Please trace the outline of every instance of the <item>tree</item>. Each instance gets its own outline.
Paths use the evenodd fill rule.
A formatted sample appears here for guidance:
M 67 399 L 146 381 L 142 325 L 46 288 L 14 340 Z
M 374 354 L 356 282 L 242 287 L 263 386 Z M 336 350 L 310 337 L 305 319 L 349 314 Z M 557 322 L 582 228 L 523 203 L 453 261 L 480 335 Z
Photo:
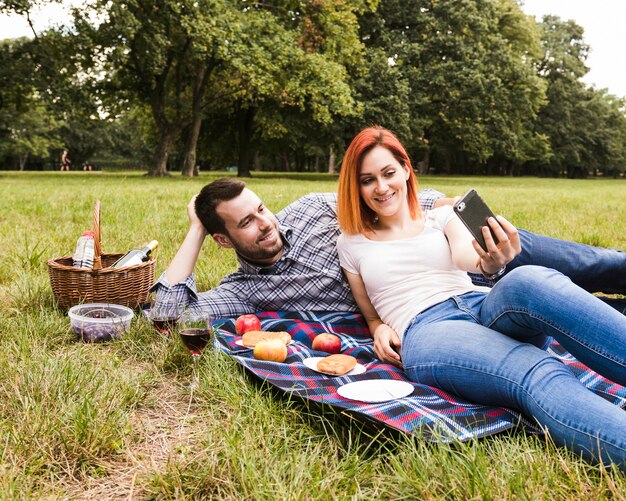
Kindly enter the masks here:
M 167 159 L 174 143 L 184 130 L 186 136 L 184 173 L 191 174 L 195 165 L 195 150 L 202 120 L 227 111 L 237 125 L 239 175 L 248 175 L 250 160 L 255 152 L 253 142 L 257 118 L 270 108 L 293 108 L 310 113 L 310 117 L 319 123 L 328 123 L 333 116 L 350 113 L 353 104 L 345 67 L 336 61 L 341 53 L 345 59 L 358 58 L 360 46 L 355 13 L 360 5 L 328 0 L 250 3 L 243 0 L 159 1 L 126 0 L 118 2 L 99 0 L 95 5 L 104 20 L 98 27 L 91 27 L 86 13 L 77 17 L 77 32 L 91 37 L 91 52 L 87 51 L 86 58 L 101 58 L 108 77 L 102 86 L 118 97 L 122 95 L 126 103 L 136 102 L 150 107 L 159 136 L 149 174 L 165 175 Z
M 249 175 L 250 163 L 256 152 L 255 140 L 278 141 L 288 135 L 298 136 L 300 131 L 315 129 L 315 134 L 324 136 L 324 128 L 330 127 L 337 117 L 350 116 L 359 110 L 352 94 L 349 68 L 363 64 L 363 47 L 358 36 L 357 12 L 372 7 L 376 2 L 339 2 L 328 0 L 281 2 L 258 4 L 242 13 L 241 21 L 240 43 L 233 43 L 228 69 L 232 74 L 233 99 L 235 103 L 233 118 L 238 126 L 239 176 Z
M 92 12 L 88 10 L 75 12 L 76 26 L 78 35 L 89 42 L 84 44 L 83 61 L 103 71 L 107 78 L 97 83 L 104 93 L 103 101 L 111 113 L 121 113 L 132 106 L 146 106 L 150 109 L 158 136 L 148 174 L 160 176 L 167 174 L 167 162 L 173 144 L 180 133 L 191 121 L 189 101 L 192 79 L 192 38 L 188 30 L 197 8 L 207 8 L 209 16 L 213 2 L 183 2 L 164 0 L 153 2 L 138 0 L 116 2 L 98 1 L 91 6 L 103 21 L 95 27 L 91 22 Z
M 521 13 L 518 5 L 512 0 L 415 1 L 383 0 L 376 15 L 365 17 L 362 24 L 368 46 L 382 48 L 398 67 L 410 85 L 409 102 L 411 118 L 411 136 L 415 145 L 427 143 L 432 158 L 443 165 L 444 171 L 451 172 L 454 165 L 483 164 L 497 155 L 520 163 L 533 154 L 528 144 L 542 139 L 538 136 L 528 137 L 528 131 L 544 99 L 545 86 L 530 64 L 530 56 L 538 50 L 539 38 L 531 19 Z
M 555 16 L 545 16 L 541 22 L 543 55 L 536 63 L 538 72 L 548 84 L 546 105 L 539 114 L 535 129 L 549 138 L 552 155 L 549 161 L 532 165 L 538 174 L 573 177 L 585 177 L 591 172 L 601 171 L 615 172 L 624 166 L 624 133 L 626 122 L 623 110 L 623 101 L 614 98 L 603 91 L 587 88 L 581 79 L 588 71 L 585 63 L 590 48 L 584 41 L 582 28 L 573 21 L 563 21 Z
M 26 39 L 0 41 L 0 155 L 17 158 L 20 170 L 24 170 L 29 158 L 47 159 L 50 155 L 51 150 L 62 147 L 61 132 L 62 121 L 58 119 L 48 101 L 43 98 L 47 95 L 39 85 L 38 63 L 32 56 L 32 42 Z
M 7 136 L 0 144 L 0 156 L 13 156 L 17 157 L 20 171 L 25 170 L 26 162 L 30 156 L 43 159 L 48 158 L 51 150 L 61 148 L 62 144 L 58 132 L 58 125 L 43 103 L 34 100 L 29 103 L 28 111 L 14 116 L 10 123 Z

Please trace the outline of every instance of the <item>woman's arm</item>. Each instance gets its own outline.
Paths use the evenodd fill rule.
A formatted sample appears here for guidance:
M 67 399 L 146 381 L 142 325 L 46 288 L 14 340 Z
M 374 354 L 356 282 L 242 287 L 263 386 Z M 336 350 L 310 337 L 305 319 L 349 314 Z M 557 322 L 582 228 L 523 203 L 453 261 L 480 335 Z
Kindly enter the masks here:
M 382 322 L 370 300 L 361 276 L 347 271 L 344 268 L 344 273 L 351 287 L 352 293 L 356 301 L 358 306 L 366 321 L 371 334 L 374 339 L 374 350 L 378 358 L 382 361 L 396 366 L 402 369 L 401 355 L 401 340 L 397 333 L 386 324 Z
M 502 216 L 497 216 L 497 221 L 493 218 L 489 218 L 488 222 L 499 242 L 496 244 L 487 226 L 482 227 L 482 231 L 487 247 L 487 251 L 483 250 L 455 214 L 445 227 L 444 231 L 450 245 L 453 261 L 458 268 L 471 273 L 482 273 L 488 275 L 494 274 L 517 256 L 521 251 L 521 244 L 517 229 Z

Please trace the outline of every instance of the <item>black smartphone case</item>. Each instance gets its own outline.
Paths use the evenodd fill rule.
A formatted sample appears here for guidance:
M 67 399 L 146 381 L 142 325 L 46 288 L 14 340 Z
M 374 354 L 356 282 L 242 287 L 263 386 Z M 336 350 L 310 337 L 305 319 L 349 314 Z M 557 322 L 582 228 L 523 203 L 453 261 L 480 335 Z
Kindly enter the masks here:
M 486 244 L 481 229 L 484 225 L 489 227 L 487 221 L 489 217 L 495 217 L 493 213 L 474 189 L 470 189 L 453 206 L 454 211 L 483 249 L 487 252 Z M 498 240 L 490 227 L 491 234 L 497 244 Z

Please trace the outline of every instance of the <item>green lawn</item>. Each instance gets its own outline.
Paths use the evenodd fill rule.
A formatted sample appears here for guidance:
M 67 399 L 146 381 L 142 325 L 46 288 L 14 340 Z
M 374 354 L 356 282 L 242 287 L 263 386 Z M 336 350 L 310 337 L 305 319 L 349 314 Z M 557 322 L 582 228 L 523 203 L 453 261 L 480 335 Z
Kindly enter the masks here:
M 499 499 L 503 498 L 600 499 L 626 499 L 626 481 L 621 474 L 590 465 L 540 440 L 515 433 L 462 444 L 424 444 L 420 439 L 373 432 L 346 416 L 309 410 L 302 404 L 284 399 L 248 379 L 235 362 L 208 350 L 200 360 L 200 387 L 190 395 L 191 360 L 178 340 L 156 335 L 145 321 L 136 319 L 124 339 L 103 345 L 88 345 L 75 341 L 66 316 L 54 309 L 45 259 L 71 253 L 78 235 L 91 228 L 94 199 L 102 200 L 102 231 L 104 252 L 123 252 L 155 238 L 159 241 L 157 274 L 163 271 L 188 229 L 185 208 L 191 196 L 220 173 L 205 174 L 195 179 L 151 179 L 139 173 L 32 173 L 0 172 L 0 459 L 0 499 L 73 498 L 368 499 Z M 626 181 L 498 178 L 426 177 L 421 184 L 455 196 L 474 186 L 493 208 L 520 227 L 553 236 L 626 250 Z M 275 212 L 301 195 L 314 191 L 335 191 L 337 178 L 324 175 L 259 173 L 248 183 Z M 206 244 L 198 271 L 199 288 L 210 288 L 237 265 L 232 252 Z

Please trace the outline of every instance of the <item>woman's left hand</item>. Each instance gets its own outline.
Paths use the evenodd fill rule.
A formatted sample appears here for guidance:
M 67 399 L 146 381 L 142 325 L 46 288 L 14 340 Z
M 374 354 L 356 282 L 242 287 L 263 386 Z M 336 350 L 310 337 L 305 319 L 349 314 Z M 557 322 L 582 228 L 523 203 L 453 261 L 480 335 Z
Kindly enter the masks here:
M 488 227 L 484 226 L 482 230 L 487 248 L 487 252 L 485 252 L 475 239 L 472 243 L 474 248 L 481 259 L 482 271 L 489 274 L 495 273 L 507 265 L 511 261 L 521 252 L 521 244 L 518 230 L 502 216 L 497 216 L 497 218 L 489 218 L 488 223 L 498 240 L 496 244 Z
M 382 322 L 372 334 L 374 341 L 374 351 L 377 356 L 382 362 L 391 364 L 401 369 L 402 369 L 401 352 L 401 346 L 402 342 L 399 336 L 392 328 Z

